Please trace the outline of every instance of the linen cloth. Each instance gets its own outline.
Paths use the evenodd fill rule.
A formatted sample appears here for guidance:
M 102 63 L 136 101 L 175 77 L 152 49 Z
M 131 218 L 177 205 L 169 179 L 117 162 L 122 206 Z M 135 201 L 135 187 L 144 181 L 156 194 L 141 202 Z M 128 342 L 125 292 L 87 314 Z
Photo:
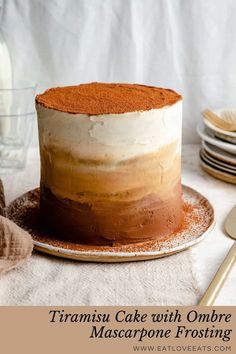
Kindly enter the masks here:
M 33 249 L 33 242 L 31 237 L 29 233 L 23 230 L 10 220 L 0 215 L 0 275 L 17 267 L 21 265 L 26 259 L 30 257 Z
M 236 107 L 236 72 L 235 68 L 236 56 L 236 0 L 83 0 L 0 0 L 0 27 L 7 43 L 12 60 L 14 78 L 34 80 L 39 83 L 38 92 L 53 86 L 95 81 L 140 83 L 172 88 L 184 95 L 184 116 L 183 135 L 184 143 L 199 142 L 195 128 L 200 118 L 199 112 L 206 108 Z M 37 133 L 32 141 L 37 145 Z
M 200 145 L 184 145 L 182 157 L 182 182 L 197 190 L 209 199 L 215 209 L 216 217 L 216 225 L 212 232 L 201 242 L 190 249 L 173 256 L 150 261 L 121 264 L 97 264 L 76 262 L 47 256 L 36 252 L 21 268 L 12 271 L 0 277 L 0 305 L 192 305 L 196 304 L 217 270 L 234 241 L 225 235 L 223 225 L 226 216 L 236 202 L 236 190 L 235 186 L 213 178 L 200 169 L 198 159 Z M 38 153 L 31 149 L 26 169 L 11 175 L 4 175 L 3 180 L 5 188 L 7 203 L 21 194 L 39 185 L 39 164 Z M 236 268 L 234 266 L 216 301 L 216 305 L 236 305 Z

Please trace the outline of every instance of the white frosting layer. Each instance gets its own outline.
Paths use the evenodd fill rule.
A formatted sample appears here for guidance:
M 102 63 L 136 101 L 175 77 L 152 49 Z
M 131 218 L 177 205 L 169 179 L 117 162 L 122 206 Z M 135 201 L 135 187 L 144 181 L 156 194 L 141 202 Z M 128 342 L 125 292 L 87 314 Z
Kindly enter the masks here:
M 114 158 L 119 160 L 123 160 L 149 153 L 155 152 L 160 148 L 179 139 L 179 150 L 181 145 L 182 117 L 182 101 L 178 101 L 176 104 L 158 109 L 140 112 L 132 112 L 121 114 L 115 114 L 91 116 L 80 114 L 72 114 L 46 108 L 40 105 L 37 105 L 39 128 L 39 135 L 41 148 L 45 148 L 49 145 L 59 144 L 62 147 L 78 154 L 83 157 Z

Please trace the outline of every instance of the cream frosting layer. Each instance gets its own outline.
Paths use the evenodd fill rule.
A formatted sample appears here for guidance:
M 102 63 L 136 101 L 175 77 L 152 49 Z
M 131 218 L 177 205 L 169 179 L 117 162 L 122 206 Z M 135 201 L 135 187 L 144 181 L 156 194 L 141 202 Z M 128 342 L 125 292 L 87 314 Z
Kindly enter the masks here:
M 103 159 L 121 161 L 145 154 L 155 152 L 160 148 L 177 140 L 179 141 L 179 153 L 181 148 L 182 110 L 182 100 L 175 104 L 163 108 L 140 112 L 131 112 L 123 114 L 118 114 L 91 116 L 80 114 L 72 114 L 46 108 L 38 104 L 36 105 L 38 116 L 40 145 L 43 149 L 49 145 L 59 145 L 72 154 L 81 158 L 99 160 Z

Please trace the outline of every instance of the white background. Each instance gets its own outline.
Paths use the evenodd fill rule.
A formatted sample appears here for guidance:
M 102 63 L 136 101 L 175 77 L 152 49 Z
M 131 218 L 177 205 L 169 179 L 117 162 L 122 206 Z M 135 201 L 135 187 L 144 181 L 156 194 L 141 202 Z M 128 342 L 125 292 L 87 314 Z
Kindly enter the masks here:
M 197 122 L 200 118 L 200 111 L 206 107 L 217 108 L 227 106 L 236 107 L 236 0 L 49 0 L 0 0 L 0 26 L 10 51 L 15 78 L 31 79 L 39 83 L 38 92 L 52 86 L 95 81 L 141 83 L 172 88 L 183 94 L 184 100 L 184 112 L 183 135 L 185 143 L 199 142 L 195 129 Z M 36 133 L 33 141 L 36 145 Z

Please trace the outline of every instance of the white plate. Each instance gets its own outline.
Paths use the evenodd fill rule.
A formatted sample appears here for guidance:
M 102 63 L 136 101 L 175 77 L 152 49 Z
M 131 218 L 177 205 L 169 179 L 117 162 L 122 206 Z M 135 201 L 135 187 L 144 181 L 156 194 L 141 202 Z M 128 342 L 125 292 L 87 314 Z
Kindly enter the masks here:
M 228 142 L 232 144 L 236 144 L 236 138 L 231 137 L 219 132 L 218 132 L 212 128 L 214 126 L 210 123 L 205 119 L 204 118 L 204 123 L 206 126 L 208 128 L 206 129 L 211 131 L 215 137 L 221 140 Z
M 212 132 L 212 134 L 206 130 L 206 128 L 203 122 L 200 122 L 197 127 L 197 132 L 202 139 L 203 140 L 211 144 L 231 153 L 232 154 L 236 155 L 236 145 L 222 141 L 216 138 Z
M 231 183 L 232 184 L 236 184 L 236 177 L 229 173 L 220 171 L 216 168 L 211 167 L 207 164 L 200 158 L 200 164 L 203 170 L 212 176 L 225 182 Z
M 210 154 L 203 148 L 202 147 L 201 151 L 205 158 L 216 165 L 220 167 L 221 167 L 221 166 L 226 168 L 231 171 L 235 172 L 236 170 L 236 165 L 234 165 L 224 162 L 221 160 L 217 159 Z
M 227 166 L 229 165 L 225 164 L 221 164 L 216 161 L 207 156 L 203 149 L 200 152 L 200 158 L 209 166 L 216 169 L 221 171 L 224 172 L 229 173 L 236 177 L 236 171 L 235 167 L 234 169 Z
M 210 143 L 203 141 L 202 140 L 202 145 L 205 151 L 212 156 L 217 159 L 226 163 L 231 164 L 234 166 L 236 166 L 236 156 L 226 151 L 222 150 L 216 146 L 210 144 Z
M 215 134 L 221 138 L 231 142 L 234 143 L 236 143 L 236 132 L 229 132 L 224 130 L 217 127 L 213 124 L 204 118 L 203 118 L 205 125 L 212 130 Z M 222 108 L 223 109 L 213 110 L 213 114 L 214 113 L 220 117 L 222 117 L 224 113 L 224 112 L 231 111 L 235 111 L 236 113 L 236 109 L 232 109 Z
M 203 117 L 204 122 L 208 127 L 217 132 L 232 138 L 236 139 L 236 132 L 228 132 L 227 130 L 221 129 L 217 127 L 213 124 Z M 217 115 L 217 116 L 221 118 L 224 114 L 225 112 L 230 111 L 230 112 L 235 111 L 235 115 L 236 113 L 236 109 L 234 108 L 223 108 L 219 109 L 215 109 L 214 111 L 211 111 Z

